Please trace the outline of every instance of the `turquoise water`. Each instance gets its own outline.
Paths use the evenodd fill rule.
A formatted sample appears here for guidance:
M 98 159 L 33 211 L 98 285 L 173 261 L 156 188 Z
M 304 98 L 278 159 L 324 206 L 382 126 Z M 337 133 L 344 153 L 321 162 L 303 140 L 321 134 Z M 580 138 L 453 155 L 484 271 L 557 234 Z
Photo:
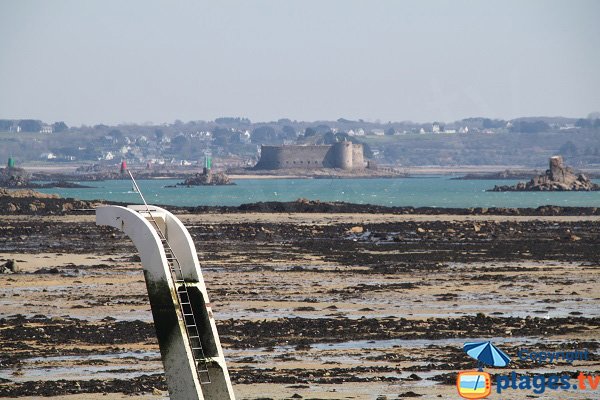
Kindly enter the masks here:
M 237 180 L 234 186 L 208 186 L 165 188 L 164 185 L 172 185 L 181 180 L 140 180 L 138 183 L 148 203 L 182 206 L 213 205 L 237 206 L 244 203 L 264 201 L 292 201 L 302 198 L 325 201 L 341 201 L 362 204 L 373 204 L 390 206 L 467 207 L 537 207 L 543 205 L 574 206 L 587 206 L 600 207 L 600 192 L 513 192 L 497 193 L 484 191 L 497 185 L 513 184 L 517 181 L 479 180 L 451 180 L 449 176 L 388 179 L 251 179 Z M 102 199 L 137 204 L 141 203 L 139 195 L 132 191 L 131 181 L 126 180 L 79 183 L 97 187 L 89 189 L 43 189 L 39 190 L 48 193 L 56 193 L 64 197 L 72 197 L 84 200 Z

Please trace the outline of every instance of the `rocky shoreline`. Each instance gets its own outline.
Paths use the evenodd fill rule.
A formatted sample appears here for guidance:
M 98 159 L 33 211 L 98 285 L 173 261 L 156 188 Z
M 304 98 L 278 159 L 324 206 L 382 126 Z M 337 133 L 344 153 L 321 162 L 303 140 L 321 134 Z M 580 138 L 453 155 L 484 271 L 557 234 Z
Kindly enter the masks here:
M 265 202 L 249 203 L 238 206 L 206 206 L 186 207 L 166 205 L 161 205 L 176 213 L 219 213 L 223 214 L 240 213 L 351 213 L 369 214 L 376 213 L 412 215 L 511 215 L 534 216 L 564 215 L 579 216 L 600 215 L 600 207 L 565 207 L 549 205 L 535 208 L 478 207 L 472 208 L 407 207 L 385 206 L 339 202 L 325 202 L 302 199 L 291 202 Z M 22 191 L 18 194 L 13 190 L 0 189 L 0 214 L 13 215 L 62 215 L 86 212 L 93 212 L 93 208 L 104 204 L 123 205 L 127 203 L 112 202 L 101 200 L 84 201 L 71 198 L 61 198 L 55 195 L 44 195 L 33 190 Z

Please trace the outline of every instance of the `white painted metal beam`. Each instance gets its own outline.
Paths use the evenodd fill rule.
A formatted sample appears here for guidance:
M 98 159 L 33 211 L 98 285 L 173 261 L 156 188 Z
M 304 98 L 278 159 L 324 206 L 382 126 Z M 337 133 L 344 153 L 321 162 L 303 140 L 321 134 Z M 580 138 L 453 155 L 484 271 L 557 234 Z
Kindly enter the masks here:
M 186 228 L 175 216 L 166 210 L 153 206 L 130 206 L 126 208 L 118 206 L 97 207 L 96 214 L 96 225 L 109 225 L 122 231 L 131 239 L 138 250 L 143 268 L 170 396 L 171 400 L 234 400 L 234 395 L 201 271 L 194 243 Z M 177 294 L 176 287 L 161 239 L 161 235 L 167 239 L 171 250 L 177 256 L 193 308 L 207 361 L 210 383 L 201 384 L 196 368 Z

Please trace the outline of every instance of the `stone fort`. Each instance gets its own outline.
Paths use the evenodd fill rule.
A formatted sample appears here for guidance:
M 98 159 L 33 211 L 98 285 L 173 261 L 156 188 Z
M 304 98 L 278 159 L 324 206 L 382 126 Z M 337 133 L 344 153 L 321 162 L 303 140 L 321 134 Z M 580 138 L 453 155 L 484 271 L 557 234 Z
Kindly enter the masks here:
M 354 144 L 351 142 L 346 141 L 328 145 L 305 145 L 261 146 L 261 157 L 254 169 L 304 169 L 337 168 L 346 170 L 361 169 L 365 167 L 362 144 Z

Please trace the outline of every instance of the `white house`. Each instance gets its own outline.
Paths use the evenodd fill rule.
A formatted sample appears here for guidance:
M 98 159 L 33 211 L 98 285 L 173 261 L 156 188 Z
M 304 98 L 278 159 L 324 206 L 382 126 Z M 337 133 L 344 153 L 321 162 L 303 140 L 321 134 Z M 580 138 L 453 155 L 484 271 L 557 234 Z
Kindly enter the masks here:
M 242 143 L 247 144 L 251 143 L 251 134 L 249 130 L 246 130 L 240 135 L 240 139 Z
M 438 122 L 434 122 L 432 125 L 432 132 L 435 133 L 440 133 L 441 130 L 440 125 Z
M 53 133 L 53 127 L 50 125 L 42 125 L 42 126 L 39 132 L 42 133 L 49 134 Z
M 373 129 L 371 132 L 372 135 L 379 136 L 384 136 L 385 134 L 384 130 L 382 129 Z

